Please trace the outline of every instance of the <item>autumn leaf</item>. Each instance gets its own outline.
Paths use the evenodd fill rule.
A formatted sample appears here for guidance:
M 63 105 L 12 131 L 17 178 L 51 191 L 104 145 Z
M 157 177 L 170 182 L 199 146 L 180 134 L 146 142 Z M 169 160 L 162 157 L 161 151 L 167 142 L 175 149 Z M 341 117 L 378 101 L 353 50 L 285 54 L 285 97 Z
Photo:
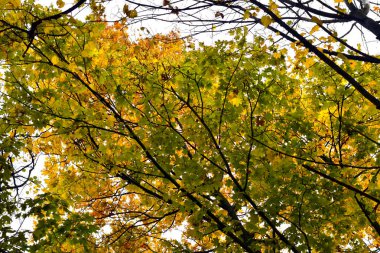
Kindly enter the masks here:
M 320 26 L 319 25 L 315 25 L 315 27 L 314 25 L 310 31 L 310 34 L 312 34 L 316 32 L 320 29 Z
M 56 3 L 59 8 L 63 8 L 65 6 L 65 2 L 62 0 L 57 0 L 57 2 Z
M 318 25 L 320 25 L 318 27 L 324 23 L 318 18 L 319 17 L 313 16 L 311 18 L 312 21 Z M 315 27 L 314 25 L 313 29 Z
M 249 10 L 245 10 L 243 17 L 244 21 L 245 19 L 249 19 L 251 16 L 251 14 Z
M 130 10 L 129 12 L 128 10 L 127 16 L 130 18 L 136 18 L 137 16 L 137 11 L 135 10 Z
M 129 7 L 126 3 L 123 7 L 123 13 L 127 15 L 128 15 L 129 11 Z
M 59 60 L 59 59 L 55 54 L 51 59 L 52 64 L 54 65 L 58 64 Z
M 272 22 L 272 18 L 269 16 L 263 16 L 261 19 L 261 23 L 266 27 L 268 27 Z

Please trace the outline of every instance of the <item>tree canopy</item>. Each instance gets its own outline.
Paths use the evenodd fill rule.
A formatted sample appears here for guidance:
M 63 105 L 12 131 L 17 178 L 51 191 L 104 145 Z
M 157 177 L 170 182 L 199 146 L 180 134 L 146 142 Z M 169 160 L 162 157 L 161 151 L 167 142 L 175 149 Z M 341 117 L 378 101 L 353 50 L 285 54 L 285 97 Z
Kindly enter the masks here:
M 0 16 L 1 107 L 0 210 L 0 252 L 287 252 L 376 252 L 380 246 L 379 204 L 380 200 L 379 103 L 377 96 L 380 85 L 379 58 L 374 50 L 366 51 L 364 41 L 355 46 L 331 25 L 354 31 L 357 27 L 366 36 L 374 35 L 378 46 L 378 4 L 350 1 L 268 1 L 171 1 L 131 2 L 121 6 L 120 20 L 109 22 L 105 13 L 107 1 L 79 1 L 68 8 L 63 1 L 57 1 L 57 7 L 40 5 L 31 0 L 17 1 L 2 0 Z M 147 19 L 164 20 L 194 26 L 197 32 L 228 30 L 230 39 L 216 41 L 213 45 L 197 44 L 191 39 L 183 39 L 184 30 L 131 39 L 128 27 Z M 14 218 L 34 218 L 34 228 L 17 230 L 10 225 Z M 72 13 L 90 5 L 91 12 L 86 19 L 77 19 Z M 41 174 L 33 174 L 39 157 L 45 159 Z M 19 192 L 27 184 L 34 194 L 26 195 Z M 170 239 L 171 230 L 179 233 L 180 239 Z M 256 24 L 273 33 L 260 34 Z

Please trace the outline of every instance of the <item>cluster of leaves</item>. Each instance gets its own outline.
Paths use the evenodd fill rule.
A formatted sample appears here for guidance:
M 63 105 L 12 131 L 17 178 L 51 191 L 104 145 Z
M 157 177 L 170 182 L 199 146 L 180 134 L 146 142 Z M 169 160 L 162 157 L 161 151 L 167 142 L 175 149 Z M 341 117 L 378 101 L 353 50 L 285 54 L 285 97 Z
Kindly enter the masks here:
M 25 242 L 29 231 L 20 229 L 15 221 L 17 214 L 21 212 L 21 206 L 24 202 L 26 196 L 22 196 L 21 192 L 23 191 L 29 180 L 37 182 L 36 178 L 31 178 L 32 171 L 35 169 L 36 161 L 36 156 L 28 149 L 26 143 L 30 138 L 21 132 L 17 132 L 17 126 L 15 125 L 11 115 L 1 106 L 0 121 L 0 178 L 0 249 L 4 251 L 19 252 L 25 251 L 26 247 L 25 243 L 20 244 L 20 242 Z M 2 95 L 2 103 L 4 97 Z M 21 155 L 24 159 L 20 159 Z
M 256 36 L 252 42 L 247 41 L 248 28 L 231 30 L 232 41 L 217 41 L 214 46 L 188 47 L 176 33 L 131 41 L 124 23 L 82 22 L 61 12 L 26 1 L 22 4 L 3 0 L 9 11 L 1 13 L 0 56 L 4 68 L 1 107 L 4 124 L 2 146 L 5 164 L 12 146 L 13 157 L 43 153 L 45 157 L 43 193 L 22 203 L 20 217 L 34 216 L 35 224 L 30 243 L 26 244 L 25 233 L 16 245 L 34 252 L 157 252 L 172 251 L 255 252 L 288 249 L 294 252 L 370 251 L 380 247 L 379 200 L 379 112 L 373 102 L 358 89 L 357 83 L 372 95 L 380 89 L 378 64 L 370 61 L 358 61 L 342 54 L 338 57 L 321 54 L 338 68 L 319 60 L 295 40 L 290 45 L 291 51 L 276 44 L 276 38 Z M 1 184 L 7 185 L 16 174 L 2 168 Z M 182 230 L 180 241 L 166 239 L 166 231 Z M 3 224 L 9 224 L 11 215 L 17 208 L 10 205 Z M 346 72 L 356 82 L 347 84 L 347 77 L 336 70 Z M 9 192 L 4 190 L 4 203 L 11 202 Z M 137 14 L 126 8 L 124 12 L 135 18 Z M 270 23 L 265 19 L 260 21 L 269 27 Z M 6 251 L 10 247 L 1 245 Z
M 130 24 L 155 19 L 172 23 L 179 23 L 188 27 L 190 32 L 194 34 L 228 30 L 234 27 L 248 27 L 254 35 L 259 31 L 258 25 L 264 27 L 264 34 L 269 34 L 276 37 L 279 41 L 285 40 L 291 43 L 297 43 L 311 52 L 352 85 L 366 98 L 378 108 L 380 108 L 380 101 L 375 95 L 370 93 L 352 76 L 333 61 L 327 55 L 343 57 L 350 59 L 367 62 L 380 63 L 379 59 L 374 54 L 377 48 L 376 44 L 380 40 L 379 9 L 378 3 L 361 0 L 352 1 L 336 0 L 319 2 L 313 1 L 272 0 L 264 3 L 256 0 L 244 1 L 235 0 L 219 1 L 212 0 L 202 1 L 193 0 L 176 2 L 168 1 L 154 1 L 150 3 L 143 1 L 126 1 L 128 8 L 137 9 L 140 15 L 129 22 Z M 375 40 L 374 45 L 370 46 L 368 41 Z M 362 43 L 358 38 L 359 33 L 362 38 Z M 364 44 L 365 49 L 361 48 Z

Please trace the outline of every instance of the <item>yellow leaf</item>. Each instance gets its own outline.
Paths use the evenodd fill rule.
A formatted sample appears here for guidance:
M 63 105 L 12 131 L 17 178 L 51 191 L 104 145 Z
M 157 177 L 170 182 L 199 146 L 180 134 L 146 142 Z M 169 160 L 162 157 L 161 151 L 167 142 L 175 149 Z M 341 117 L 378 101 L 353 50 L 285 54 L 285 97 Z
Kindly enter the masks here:
M 85 57 L 90 57 L 94 56 L 97 52 L 97 46 L 95 42 L 91 41 L 90 41 L 85 45 L 84 50 L 82 53 L 82 56 Z
M 373 87 L 377 86 L 377 81 L 375 80 L 371 80 L 373 81 L 368 82 L 368 85 L 369 87 Z
M 315 23 L 321 25 L 322 25 L 323 22 L 317 17 L 316 16 L 312 16 L 311 20 Z
M 180 150 L 176 150 L 175 152 L 178 157 L 183 157 L 183 150 L 182 149 Z
M 314 64 L 314 59 L 312 58 L 307 58 L 305 62 L 305 67 L 308 68 Z
M 66 81 L 66 77 L 65 73 L 61 73 L 60 78 L 59 76 L 59 81 L 62 82 Z
M 369 71 L 372 67 L 372 65 L 367 63 L 365 63 L 364 65 L 363 63 L 362 70 L 363 71 Z
M 355 68 L 357 64 L 357 62 L 353 60 L 350 60 L 349 63 L 351 68 Z
M 123 11 L 127 16 L 129 12 L 129 8 L 127 4 L 126 3 L 123 7 Z
M 59 60 L 59 59 L 55 54 L 51 59 L 52 64 L 54 65 L 58 64 Z
M 55 28 L 52 26 L 46 26 L 42 29 L 44 29 L 44 33 L 48 34 Z
M 133 18 L 137 17 L 137 11 L 136 10 L 132 10 L 128 12 L 127 15 L 129 18 Z
M 97 46 L 95 42 L 94 41 L 90 41 L 86 44 L 85 49 L 93 50 L 96 49 Z
M 269 5 L 269 9 L 274 13 L 277 15 L 275 16 L 280 16 L 279 9 L 278 11 L 278 6 L 274 1 L 270 1 Z
M 11 4 L 12 6 L 12 7 L 16 8 L 21 6 L 21 1 L 19 0 L 9 0 L 4 2 L 2 2 L 4 1 L 0 2 L 2 5 Z
M 245 10 L 243 17 L 244 20 L 249 19 L 251 15 L 249 11 L 247 10 Z
M 326 93 L 330 95 L 334 94 L 335 92 L 335 88 L 331 86 L 330 86 L 326 89 Z
M 16 131 L 14 130 L 10 132 L 9 135 L 12 140 L 15 136 L 16 134 Z
M 261 19 L 261 23 L 266 27 L 268 27 L 272 22 L 272 20 L 270 16 L 263 16 Z
M 68 65 L 68 69 L 71 71 L 75 71 L 77 69 L 77 65 L 73 62 L 72 62 Z M 83 53 L 82 54 L 83 56 Z
M 279 59 L 281 57 L 281 53 L 275 52 L 274 54 L 273 52 L 273 56 L 275 59 Z
M 239 106 L 242 102 L 241 98 L 237 97 L 235 97 L 229 100 L 231 104 L 235 106 Z
M 56 3 L 59 8 L 63 8 L 65 6 L 65 2 L 62 0 L 57 0 Z
M 317 25 L 313 26 L 311 30 L 310 29 L 310 34 L 312 34 L 316 32 L 320 29 L 320 27 L 317 23 Z

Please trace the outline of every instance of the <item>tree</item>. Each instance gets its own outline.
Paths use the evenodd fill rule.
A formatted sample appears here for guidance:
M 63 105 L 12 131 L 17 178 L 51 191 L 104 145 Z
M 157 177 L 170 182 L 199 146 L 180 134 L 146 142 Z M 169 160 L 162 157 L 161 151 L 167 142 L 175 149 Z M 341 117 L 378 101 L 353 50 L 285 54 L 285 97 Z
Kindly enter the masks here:
M 152 1 L 148 3 L 144 1 L 127 0 L 128 5 L 124 6 L 124 13 L 130 17 L 130 9 L 134 9 L 140 16 L 136 18 L 136 14 L 131 17 L 135 18 L 130 23 L 139 22 L 152 19 L 161 21 L 181 23 L 191 28 L 190 33 L 197 34 L 201 33 L 221 31 L 235 27 L 249 27 L 255 35 L 255 26 L 262 25 L 268 33 L 274 35 L 279 41 L 285 40 L 292 44 L 297 44 L 303 49 L 315 55 L 340 75 L 376 107 L 380 109 L 380 102 L 375 94 L 371 94 L 352 76 L 339 66 L 334 56 L 340 58 L 366 62 L 380 63 L 378 57 L 374 54 L 380 38 L 379 12 L 380 8 L 377 3 L 373 3 L 366 0 L 355 0 L 349 1 L 345 0 L 317 1 L 301 1 L 283 0 L 262 2 L 254 0 L 246 1 L 233 0 L 182 1 Z M 356 39 L 359 34 L 363 39 L 363 44 Z M 370 46 L 368 41 L 375 40 L 374 45 Z
M 379 173 L 378 111 L 370 100 L 347 83 L 345 77 L 296 43 L 291 44 L 296 57 L 289 57 L 285 49 L 272 38 L 255 37 L 254 41 L 247 41 L 248 28 L 231 30 L 232 40 L 216 42 L 215 46 L 201 46 L 197 49 L 192 48 L 192 42 L 185 43 L 174 33 L 133 41 L 129 38 L 124 23 L 83 22 L 66 15 L 70 12 L 43 7 L 26 2 L 2 14 L 1 57 L 4 64 L 2 107 L 4 118 L 12 128 L 3 132 L 27 138 L 19 143 L 34 154 L 46 154 L 44 193 L 24 203 L 25 215 L 35 215 L 36 223 L 29 249 L 34 252 L 104 252 L 175 251 L 256 252 L 286 249 L 296 252 L 352 250 L 359 253 L 379 248 Z M 379 89 L 377 63 L 346 58 L 338 66 L 373 95 Z M 165 231 L 176 228 L 183 230 L 181 242 L 164 238 Z
M 12 227 L 12 222 L 15 217 L 21 218 L 15 214 L 21 212 L 23 202 L 25 201 L 25 197 L 21 196 L 20 192 L 28 181 L 35 166 L 36 157 L 30 152 L 23 155 L 29 159 L 23 163 L 16 160 L 21 152 L 27 152 L 23 143 L 27 138 L 23 136 L 16 134 L 16 130 L 9 123 L 2 112 L 1 123 L 1 131 L 0 144 L 1 148 L 0 165 L 0 248 L 2 251 L 6 250 L 21 251 L 25 250 L 26 244 L 19 244 L 20 241 L 25 242 L 28 231 L 22 230 L 15 228 L 16 224 Z

